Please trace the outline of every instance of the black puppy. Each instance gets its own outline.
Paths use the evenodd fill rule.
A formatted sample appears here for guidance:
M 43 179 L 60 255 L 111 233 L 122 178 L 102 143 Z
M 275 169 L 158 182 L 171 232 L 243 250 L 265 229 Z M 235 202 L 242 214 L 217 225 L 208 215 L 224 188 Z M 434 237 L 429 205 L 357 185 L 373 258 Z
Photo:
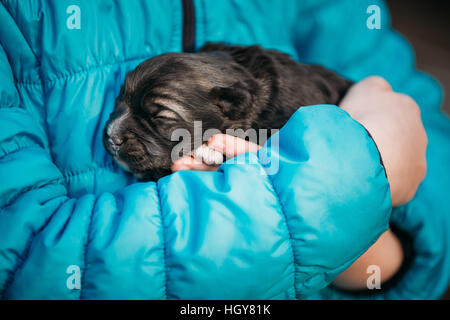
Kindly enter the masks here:
M 172 158 L 170 153 L 178 141 L 172 141 L 172 133 L 177 129 L 185 129 L 194 137 L 194 121 L 201 121 L 201 130 L 216 129 L 224 133 L 229 129 L 280 129 L 300 106 L 320 104 L 338 104 L 352 83 L 321 66 L 299 64 L 287 55 L 274 50 L 265 50 L 258 46 L 230 46 L 218 43 L 211 43 L 203 47 L 199 53 L 168 53 L 148 59 L 127 75 L 116 102 L 115 108 L 104 130 L 104 142 L 106 150 L 124 167 L 141 180 L 156 180 L 171 173 Z M 192 140 L 192 148 L 206 142 Z

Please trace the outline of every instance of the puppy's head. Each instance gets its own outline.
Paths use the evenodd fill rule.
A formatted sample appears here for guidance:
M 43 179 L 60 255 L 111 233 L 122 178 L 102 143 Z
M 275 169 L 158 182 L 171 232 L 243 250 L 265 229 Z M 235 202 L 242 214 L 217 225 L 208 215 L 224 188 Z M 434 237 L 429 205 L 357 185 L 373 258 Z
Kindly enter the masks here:
M 255 111 L 254 105 L 261 94 L 261 87 L 259 82 L 245 66 L 235 61 L 231 55 L 223 51 L 212 50 L 208 52 L 192 54 L 184 53 L 167 53 L 147 60 L 127 75 L 116 102 L 115 107 L 105 127 L 103 139 L 106 150 L 126 169 L 142 180 L 156 180 L 171 173 L 170 167 L 174 160 L 172 150 L 180 141 L 178 135 L 173 135 L 178 128 L 190 134 L 190 141 L 182 141 L 191 148 L 204 142 L 193 140 L 199 136 L 194 134 L 194 121 L 201 121 L 202 134 L 209 129 L 215 129 L 222 132 L 229 128 L 248 128 L 251 124 L 252 115 Z

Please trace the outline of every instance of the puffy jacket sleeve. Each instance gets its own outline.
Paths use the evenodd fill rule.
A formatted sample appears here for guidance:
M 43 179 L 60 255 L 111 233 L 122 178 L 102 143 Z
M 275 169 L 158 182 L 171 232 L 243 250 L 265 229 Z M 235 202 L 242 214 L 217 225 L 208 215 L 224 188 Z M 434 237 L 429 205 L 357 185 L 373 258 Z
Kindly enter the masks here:
M 450 121 L 440 110 L 442 95 L 439 85 L 434 79 L 416 69 L 413 50 L 406 40 L 390 28 L 390 21 L 388 9 L 383 1 L 347 1 L 337 1 L 311 2 L 308 15 L 302 15 L 305 20 L 299 25 L 297 30 L 299 55 L 302 60 L 322 64 L 356 81 L 371 75 L 379 75 L 387 79 L 392 85 L 395 91 L 406 93 L 415 99 L 421 108 L 422 117 L 429 141 L 427 156 L 428 169 L 426 178 L 411 202 L 393 210 L 391 223 L 402 231 L 407 233 L 412 240 L 412 255 L 405 271 L 400 276 L 393 286 L 380 291 L 375 290 L 367 294 L 352 294 L 340 292 L 330 287 L 314 297 L 339 299 L 343 298 L 416 299 L 439 298 L 448 286 L 450 278 L 450 207 L 448 199 L 448 190 L 450 190 L 450 138 Z M 374 4 L 380 7 L 381 29 L 368 29 L 365 22 L 371 13 L 366 13 L 367 8 Z
M 226 163 L 216 172 L 179 172 L 155 182 L 135 183 L 115 193 L 86 194 L 76 198 L 69 197 L 61 172 L 53 162 L 46 133 L 30 112 L 21 107 L 20 100 L 6 54 L 0 46 L 0 285 L 0 297 L 10 299 L 129 299 L 298 298 L 324 287 L 368 248 L 387 227 L 391 209 L 388 186 L 376 147 L 364 129 L 336 106 L 320 106 L 301 108 L 273 140 L 257 155 L 242 155 L 249 158 L 246 164 Z

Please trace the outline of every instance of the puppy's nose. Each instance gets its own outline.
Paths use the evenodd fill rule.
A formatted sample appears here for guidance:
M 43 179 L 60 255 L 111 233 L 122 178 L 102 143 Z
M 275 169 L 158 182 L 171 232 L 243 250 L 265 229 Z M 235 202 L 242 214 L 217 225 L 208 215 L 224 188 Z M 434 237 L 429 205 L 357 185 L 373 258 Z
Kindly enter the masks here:
M 108 142 L 110 143 L 113 148 L 117 148 L 121 146 L 124 142 L 124 139 L 117 136 L 109 136 L 108 138 Z
M 119 150 L 121 145 L 122 145 L 126 142 L 126 138 L 121 136 L 120 133 L 117 132 L 117 128 L 115 127 L 114 122 L 109 122 L 106 126 L 104 132 L 104 136 L 103 138 L 106 149 L 111 151 L 110 152 L 113 154 L 117 154 Z
M 118 146 L 122 145 L 125 141 L 125 138 L 120 136 L 120 125 L 116 122 L 119 122 L 114 120 L 112 121 L 108 121 L 105 132 L 108 138 L 108 142 L 114 145 Z

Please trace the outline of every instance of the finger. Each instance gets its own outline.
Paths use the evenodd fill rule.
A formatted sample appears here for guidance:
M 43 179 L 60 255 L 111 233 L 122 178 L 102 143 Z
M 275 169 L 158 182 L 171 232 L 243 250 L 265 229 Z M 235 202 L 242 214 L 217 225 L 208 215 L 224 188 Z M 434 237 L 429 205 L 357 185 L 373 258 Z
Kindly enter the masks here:
M 173 172 L 185 170 L 206 171 L 216 171 L 218 167 L 214 166 L 210 166 L 204 163 L 200 160 L 198 160 L 190 156 L 185 156 L 177 160 L 172 164 L 171 169 Z
M 208 141 L 208 147 L 215 150 L 219 151 L 227 157 L 232 157 L 248 152 L 256 153 L 262 147 L 254 143 L 232 136 L 224 134 L 218 134 L 211 137 Z

